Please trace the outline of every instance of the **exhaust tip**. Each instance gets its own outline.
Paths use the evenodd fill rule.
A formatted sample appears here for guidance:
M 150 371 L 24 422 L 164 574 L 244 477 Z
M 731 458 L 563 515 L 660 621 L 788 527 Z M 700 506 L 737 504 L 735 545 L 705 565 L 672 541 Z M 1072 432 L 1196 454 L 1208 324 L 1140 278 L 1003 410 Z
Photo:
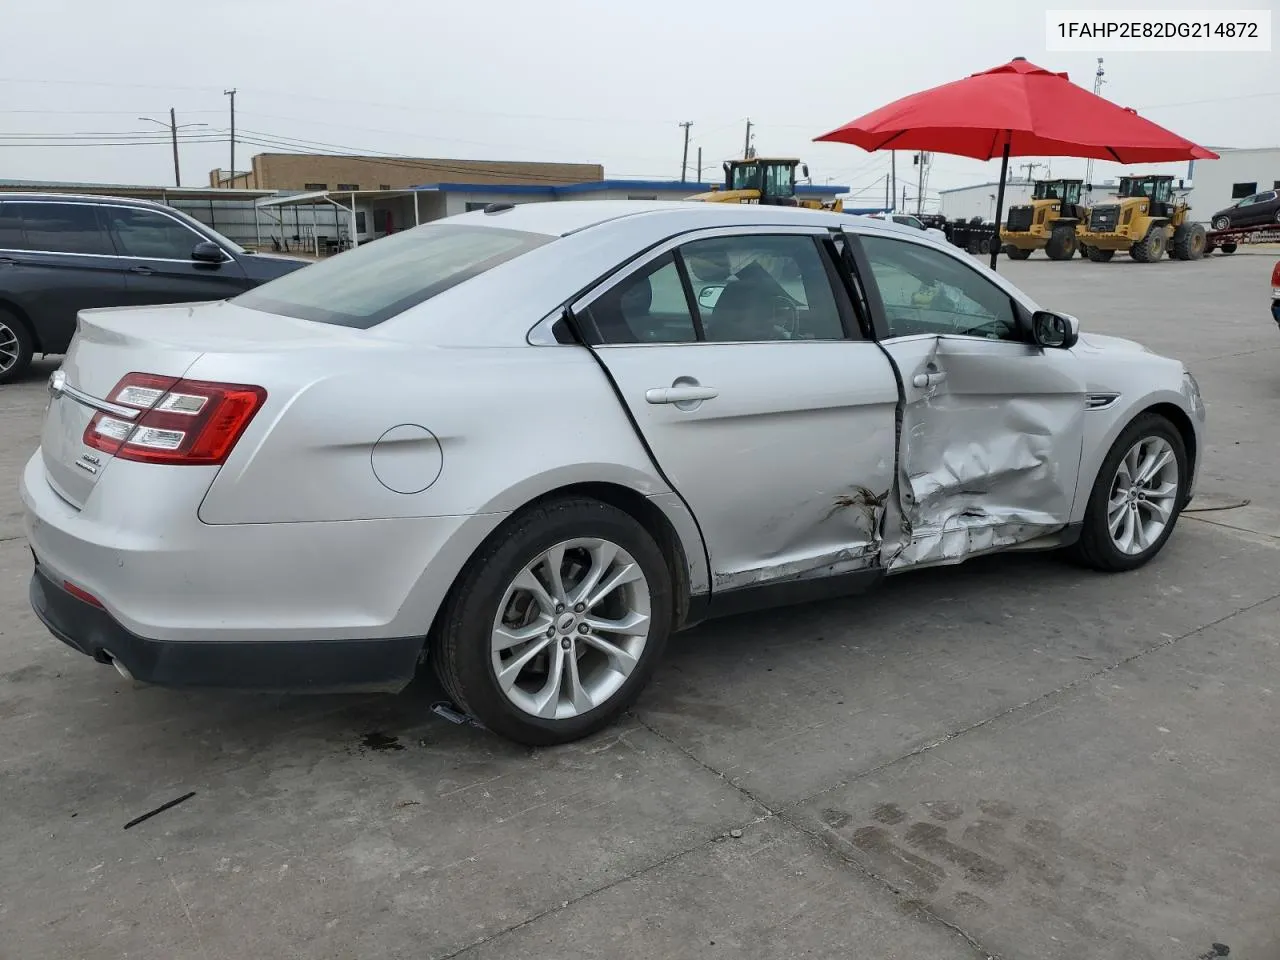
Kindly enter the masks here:
M 106 656 L 107 660 L 124 679 L 132 683 L 137 683 L 136 679 L 124 665 L 108 650 L 103 649 L 102 653 Z

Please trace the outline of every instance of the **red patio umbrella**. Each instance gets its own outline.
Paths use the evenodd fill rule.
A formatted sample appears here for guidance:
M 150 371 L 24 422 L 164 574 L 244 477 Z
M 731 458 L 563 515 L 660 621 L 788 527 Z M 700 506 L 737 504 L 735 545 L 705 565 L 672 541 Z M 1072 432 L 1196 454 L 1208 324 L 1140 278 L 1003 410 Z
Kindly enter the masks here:
M 1066 156 L 1111 160 L 1125 164 L 1218 158 L 1215 154 L 1069 81 L 1067 73 L 1054 73 L 1018 57 L 1003 65 L 898 100 L 819 137 L 814 140 L 849 143 L 870 151 L 889 149 L 946 153 L 986 160 L 1002 157 L 996 215 L 997 231 L 1003 213 L 1004 188 L 1010 156 Z M 991 254 L 991 267 L 995 268 L 999 242 Z

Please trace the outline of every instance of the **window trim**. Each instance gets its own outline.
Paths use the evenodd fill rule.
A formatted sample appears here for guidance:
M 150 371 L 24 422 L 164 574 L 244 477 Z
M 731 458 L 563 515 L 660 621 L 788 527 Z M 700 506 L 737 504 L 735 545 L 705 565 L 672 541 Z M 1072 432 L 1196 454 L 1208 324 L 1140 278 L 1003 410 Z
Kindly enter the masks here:
M 989 343 L 1014 343 L 1024 345 L 1030 345 L 1029 324 L 1030 308 L 1004 286 L 986 276 L 971 262 L 931 243 L 921 242 L 909 236 L 881 235 L 879 231 L 859 231 L 851 225 L 844 227 L 844 232 L 851 242 L 851 252 L 857 273 L 853 279 L 862 287 L 872 314 L 872 323 L 877 342 L 902 341 L 924 337 L 942 337 Z M 1021 339 L 1011 340 L 999 340 L 962 333 L 929 333 L 892 335 L 888 328 L 887 312 L 880 288 L 861 240 L 865 237 L 912 245 L 949 258 L 1001 292 L 1009 301 L 1015 331 Z
M 694 241 L 742 236 L 800 236 L 810 238 L 825 269 L 826 261 L 821 241 L 830 233 L 826 223 L 817 225 L 774 224 L 740 225 L 732 227 L 698 228 L 668 237 L 615 268 L 568 302 L 567 308 L 589 347 L 599 349 L 642 347 L 647 348 L 678 346 L 721 346 L 748 343 L 830 343 L 863 342 L 863 338 L 857 335 L 857 325 L 849 326 L 845 311 L 854 309 L 841 303 L 849 297 L 843 285 L 834 283 L 829 271 L 826 275 L 840 316 L 844 336 L 838 340 L 776 340 L 710 341 L 703 339 L 676 344 L 664 343 L 641 343 L 609 344 L 601 342 L 597 332 L 582 320 L 584 312 L 597 299 L 643 270 L 655 260 L 668 253 L 672 253 L 679 270 L 685 270 L 679 248 Z M 563 311 L 556 311 L 552 316 L 537 324 L 528 336 L 529 342 L 551 344 L 550 338 L 540 335 L 539 328 L 554 316 L 557 320 Z M 695 331 L 701 331 L 701 321 L 690 286 L 685 291 L 686 300 L 695 319 Z

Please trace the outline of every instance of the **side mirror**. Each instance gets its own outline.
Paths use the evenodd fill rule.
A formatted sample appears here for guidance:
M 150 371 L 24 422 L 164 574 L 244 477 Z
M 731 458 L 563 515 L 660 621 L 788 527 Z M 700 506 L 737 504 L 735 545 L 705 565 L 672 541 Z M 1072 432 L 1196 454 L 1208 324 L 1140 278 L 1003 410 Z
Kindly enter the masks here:
M 210 241 L 201 241 L 192 249 L 191 256 L 192 261 L 207 263 L 222 263 L 227 259 L 226 255 L 219 245 Z
M 1040 310 L 1032 315 L 1032 339 L 1041 348 L 1069 349 L 1079 341 L 1079 321 L 1073 316 Z
M 700 306 L 708 309 L 714 308 L 720 296 L 725 288 L 725 284 L 712 284 L 703 288 L 698 295 L 698 302 Z
M 810 178 L 810 173 L 807 164 L 802 164 L 801 168 L 803 176 L 806 180 Z

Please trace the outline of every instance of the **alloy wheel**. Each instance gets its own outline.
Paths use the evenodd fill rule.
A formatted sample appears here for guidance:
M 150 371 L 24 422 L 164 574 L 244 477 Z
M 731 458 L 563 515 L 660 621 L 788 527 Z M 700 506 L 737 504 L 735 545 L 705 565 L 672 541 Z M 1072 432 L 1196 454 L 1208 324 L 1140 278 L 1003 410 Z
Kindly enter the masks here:
M 499 689 L 512 704 L 527 714 L 544 719 L 562 720 L 577 717 L 607 702 L 620 689 L 638 665 L 651 629 L 650 587 L 638 562 L 619 545 L 600 538 L 580 538 L 555 544 L 527 563 L 506 589 L 491 630 L 491 663 Z
M 17 363 L 21 352 L 21 348 L 17 333 L 1 320 L 0 323 L 0 374 L 8 373 Z
M 1143 553 L 1158 541 L 1172 520 L 1180 487 L 1178 458 L 1169 442 L 1161 436 L 1148 436 L 1137 441 L 1121 460 L 1113 480 L 1108 505 L 1108 527 L 1114 546 L 1123 553 L 1131 556 Z

